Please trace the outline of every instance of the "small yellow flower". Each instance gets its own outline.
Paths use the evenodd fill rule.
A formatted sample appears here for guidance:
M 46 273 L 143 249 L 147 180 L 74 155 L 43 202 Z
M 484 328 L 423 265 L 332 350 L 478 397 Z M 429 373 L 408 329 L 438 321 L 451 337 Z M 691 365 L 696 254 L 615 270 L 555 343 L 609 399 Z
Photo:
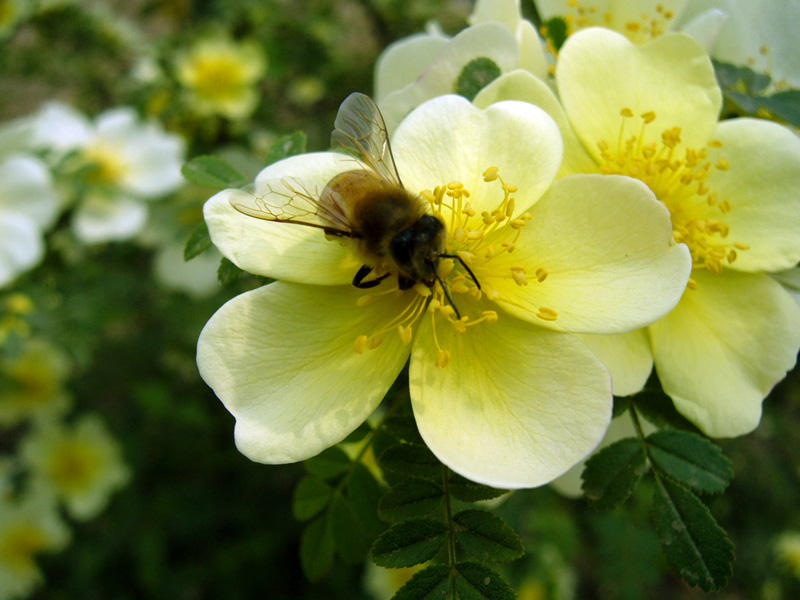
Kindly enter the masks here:
M 176 75 L 178 80 L 187 91 L 188 101 L 200 115 L 218 114 L 231 119 L 241 119 L 251 115 L 260 100 L 256 84 L 264 76 L 267 66 L 266 58 L 261 50 L 256 44 L 247 42 L 236 42 L 226 39 L 218 38 L 201 40 L 187 50 L 178 54 L 175 60 Z
M 72 517 L 81 520 L 89 519 L 99 513 L 105 506 L 111 493 L 124 486 L 129 479 L 129 472 L 122 459 L 120 448 L 98 416 L 90 415 L 82 417 L 73 427 L 54 424 L 48 424 L 33 431 L 22 443 L 21 450 L 23 458 L 42 485 L 53 490 L 57 497 L 61 498 Z
M 67 545 L 70 537 L 69 531 L 58 514 L 53 497 L 35 488 L 18 500 L 0 496 L 0 598 L 17 598 L 29 595 L 42 579 L 42 575 L 37 566 L 35 560 L 40 553 L 58 551 Z
M 50 417 L 64 412 L 69 406 L 69 397 L 63 386 L 69 373 L 69 361 L 63 352 L 45 340 L 37 339 L 30 339 L 25 342 L 22 354 L 12 359 L 0 359 L 0 425 L 10 426 L 20 422 L 24 419 Z

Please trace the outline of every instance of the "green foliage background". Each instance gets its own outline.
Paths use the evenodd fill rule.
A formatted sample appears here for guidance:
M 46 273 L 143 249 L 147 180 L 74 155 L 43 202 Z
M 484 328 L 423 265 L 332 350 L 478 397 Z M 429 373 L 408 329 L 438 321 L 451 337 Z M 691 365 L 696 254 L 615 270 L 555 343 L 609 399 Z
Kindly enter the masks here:
M 99 518 L 74 526 L 74 541 L 66 551 L 41 559 L 47 583 L 33 598 L 61 600 L 82 599 L 355 599 L 368 597 L 362 590 L 363 567 L 338 564 L 331 576 L 318 583 L 308 583 L 301 570 L 297 551 L 304 526 L 292 516 L 292 491 L 305 473 L 301 465 L 267 466 L 254 464 L 238 453 L 233 443 L 233 419 L 198 376 L 194 360 L 196 339 L 202 326 L 225 300 L 262 282 L 245 275 L 202 302 L 162 289 L 152 276 L 153 250 L 129 243 L 85 248 L 58 232 L 49 238 L 47 261 L 18 285 L 38 306 L 32 325 L 70 352 L 77 366 L 69 385 L 78 410 L 98 410 L 120 440 L 134 477 Z M 394 40 L 419 31 L 433 17 L 450 33 L 461 28 L 472 6 L 460 0 L 268 0 L 131 0 L 64 4 L 29 19 L 0 45 L 0 122 L 33 112 L 45 99 L 61 99 L 92 115 L 116 105 L 133 105 L 190 140 L 189 157 L 234 147 L 254 172 L 265 163 L 270 144 L 277 137 L 300 129 L 307 133 L 309 150 L 325 150 L 336 109 L 349 92 L 371 92 L 373 66 L 380 50 Z M 653 480 L 647 478 L 620 510 L 602 514 L 547 489 L 514 493 L 496 510 L 522 537 L 528 553 L 503 571 L 525 598 L 581 598 L 585 600 L 692 599 L 707 597 L 670 573 L 649 519 Z M 737 559 L 731 584 L 714 598 L 780 600 L 800 597 L 800 583 L 777 558 L 772 544 L 779 533 L 800 527 L 800 380 L 796 371 L 770 394 L 759 430 L 744 438 L 721 442 L 737 473 L 726 494 L 706 498 L 715 517 L 733 539 Z M 174 83 L 168 78 L 142 85 L 130 77 L 138 58 L 149 53 L 167 72 L 174 50 L 207 33 L 220 30 L 261 43 L 270 61 L 257 112 L 247 121 L 232 123 L 219 118 L 199 118 L 183 109 Z M 298 95 L 296 81 L 311 76 L 324 86 L 322 96 L 309 102 Z M 180 201 L 197 206 L 214 191 L 197 186 L 182 191 Z M 0 451 L 13 449 L 14 432 L 0 435 Z M 158 214 L 163 219 L 175 219 L 175 208 L 166 203 Z M 198 221 L 196 213 L 186 226 L 186 235 Z

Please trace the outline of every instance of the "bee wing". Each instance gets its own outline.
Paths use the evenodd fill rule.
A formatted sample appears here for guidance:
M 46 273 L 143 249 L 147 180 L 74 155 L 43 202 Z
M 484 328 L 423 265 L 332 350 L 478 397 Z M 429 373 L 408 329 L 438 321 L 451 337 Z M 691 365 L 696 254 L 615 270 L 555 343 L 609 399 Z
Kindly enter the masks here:
M 345 99 L 338 112 L 331 138 L 333 149 L 340 148 L 363 161 L 387 182 L 402 186 L 390 146 L 386 125 L 378 107 L 368 96 L 358 93 L 353 93 Z
M 228 200 L 234 209 L 243 214 L 267 221 L 296 224 L 320 228 L 329 232 L 352 237 L 352 229 L 345 215 L 340 198 L 336 193 L 328 190 L 322 195 L 315 189 L 308 186 L 298 179 L 286 177 L 260 181 L 233 191 Z

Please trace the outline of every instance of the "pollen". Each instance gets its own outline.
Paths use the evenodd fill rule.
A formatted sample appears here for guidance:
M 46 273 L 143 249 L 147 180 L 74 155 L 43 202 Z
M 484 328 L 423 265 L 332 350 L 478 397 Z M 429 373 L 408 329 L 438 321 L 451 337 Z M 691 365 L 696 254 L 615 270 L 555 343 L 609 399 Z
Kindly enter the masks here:
M 721 154 L 725 151 L 720 140 L 713 140 L 700 149 L 687 147 L 683 144 L 680 127 L 658 128 L 657 113 L 650 111 L 642 113 L 638 130 L 629 131 L 633 111 L 629 108 L 622 108 L 620 129 L 615 150 L 608 140 L 599 140 L 597 144 L 602 160 L 600 167 L 603 173 L 625 175 L 642 180 L 668 208 L 672 219 L 674 240 L 678 243 L 684 243 L 690 248 L 694 269 L 704 269 L 713 274 L 722 273 L 725 266 L 737 261 L 738 252 L 750 248 L 747 244 L 728 239 L 731 230 L 724 217 L 735 209 L 729 200 L 721 197 L 712 188 L 712 175 L 718 171 L 728 171 L 731 165 Z M 695 289 L 698 284 L 692 279 L 688 289 Z

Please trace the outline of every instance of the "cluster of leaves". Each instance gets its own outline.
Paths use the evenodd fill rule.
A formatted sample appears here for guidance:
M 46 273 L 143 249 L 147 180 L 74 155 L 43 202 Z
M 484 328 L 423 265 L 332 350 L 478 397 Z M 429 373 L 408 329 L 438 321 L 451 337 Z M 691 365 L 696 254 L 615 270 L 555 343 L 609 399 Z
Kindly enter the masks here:
M 454 597 L 454 593 L 464 600 L 502 600 L 515 598 L 514 592 L 497 572 L 483 564 L 509 562 L 521 557 L 524 551 L 521 539 L 501 518 L 485 510 L 475 508 L 471 503 L 497 498 L 507 492 L 474 483 L 453 473 L 428 450 L 417 431 L 413 414 L 389 414 L 373 429 L 366 424 L 343 442 L 360 448 L 352 459 L 339 447 L 332 448 L 305 463 L 308 474 L 296 487 L 293 512 L 298 519 L 310 521 L 301 539 L 300 555 L 303 568 L 309 578 L 315 580 L 325 576 L 333 566 L 336 554 L 346 562 L 362 563 L 367 554 L 379 566 L 387 568 L 408 568 L 430 562 L 395 594 L 395 600 Z M 381 481 L 364 465 L 375 456 Z
M 663 551 L 674 570 L 687 582 L 708 591 L 721 589 L 731 576 L 734 556 L 732 543 L 697 494 L 716 494 L 725 490 L 734 475 L 731 463 L 718 446 L 696 432 L 695 428 L 676 412 L 669 398 L 659 392 L 646 390 L 628 399 L 618 402 L 615 407 L 616 416 L 628 411 L 638 436 L 620 440 L 601 450 L 588 461 L 582 476 L 585 496 L 590 505 L 601 511 L 610 511 L 621 505 L 630 495 L 648 471 L 652 472 L 655 484 L 652 508 L 652 517 Z M 659 431 L 645 436 L 639 415 L 660 427 Z
M 736 115 L 762 117 L 766 115 L 795 127 L 800 127 L 800 90 L 790 89 L 770 92 L 772 80 L 768 74 L 758 73 L 746 66 L 738 66 L 724 62 L 714 61 L 717 79 L 722 90 L 726 103 L 726 112 Z

